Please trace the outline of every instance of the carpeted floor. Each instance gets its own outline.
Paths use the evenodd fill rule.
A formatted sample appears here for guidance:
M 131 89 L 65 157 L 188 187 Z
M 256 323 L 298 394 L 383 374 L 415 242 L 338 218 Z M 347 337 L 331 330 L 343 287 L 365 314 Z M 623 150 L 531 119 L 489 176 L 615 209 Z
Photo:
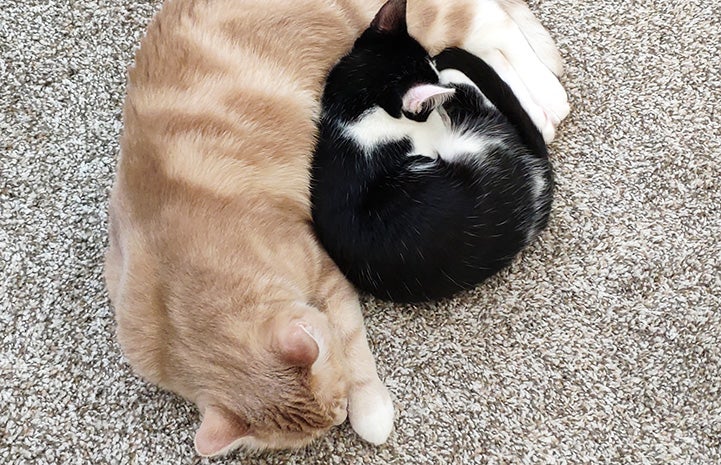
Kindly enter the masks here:
M 302 451 L 232 455 L 226 463 L 265 464 L 395 464 L 536 463 L 721 464 L 721 114 L 718 108 L 721 97 L 721 1 L 535 0 L 531 5 L 558 41 L 568 64 L 565 81 L 574 109 L 552 148 L 558 179 L 557 198 L 549 231 L 511 269 L 472 292 L 443 304 L 396 307 L 367 300 L 367 323 L 381 372 L 397 401 L 397 426 L 388 444 L 378 448 L 362 443 L 347 424 Z M 114 324 L 101 277 L 108 191 L 113 177 L 126 68 L 147 21 L 159 5 L 159 0 L 5 0 L 0 8 L 0 334 L 0 463 L 196 464 L 191 437 L 199 419 L 193 407 L 136 379 L 123 361 L 113 335 Z

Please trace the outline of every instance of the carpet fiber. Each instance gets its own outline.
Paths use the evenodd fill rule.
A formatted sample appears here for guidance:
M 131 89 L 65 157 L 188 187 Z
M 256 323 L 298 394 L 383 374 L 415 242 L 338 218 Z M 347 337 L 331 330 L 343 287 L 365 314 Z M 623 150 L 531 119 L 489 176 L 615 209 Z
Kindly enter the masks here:
M 274 464 L 657 463 L 721 464 L 721 115 L 720 1 L 534 0 L 530 4 L 557 40 L 568 65 L 565 83 L 574 109 L 551 147 L 559 187 L 549 229 L 511 268 L 469 293 L 445 303 L 395 307 L 373 300 L 364 300 L 370 336 L 381 374 L 397 400 L 397 421 L 389 443 L 378 448 L 362 443 L 346 423 L 304 450 L 273 453 L 237 453 L 216 463 Z M 160 4 L 159 0 L 5 0 L 0 8 L 0 389 L 0 463 L 186 464 L 206 461 L 195 458 L 191 439 L 199 419 L 194 407 L 133 377 L 114 340 L 114 324 L 101 274 L 106 237 L 107 199 L 116 161 L 126 67 L 147 23 Z

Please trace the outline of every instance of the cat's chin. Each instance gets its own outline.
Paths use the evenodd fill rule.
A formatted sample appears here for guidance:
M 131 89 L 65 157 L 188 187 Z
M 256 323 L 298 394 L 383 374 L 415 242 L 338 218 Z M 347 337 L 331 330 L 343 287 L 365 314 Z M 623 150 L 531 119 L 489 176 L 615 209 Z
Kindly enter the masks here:
M 350 414 L 347 409 L 348 404 L 343 402 L 342 411 L 338 411 L 335 417 L 334 426 L 342 425 L 349 416 L 353 428 L 360 437 L 371 444 L 378 445 L 385 443 L 393 429 L 394 409 L 390 394 L 385 386 L 381 383 L 372 383 L 354 394 L 351 401 L 354 405 Z M 267 450 L 290 449 L 298 449 L 306 446 L 325 433 L 327 429 L 302 435 L 292 436 L 279 434 L 268 437 L 258 437 L 250 435 L 239 438 L 231 444 L 211 456 L 216 457 L 226 455 L 240 449 L 252 452 Z
M 240 450 L 251 452 L 257 452 L 266 450 L 299 449 L 309 444 L 322 435 L 326 431 L 319 431 L 316 433 L 300 438 L 280 437 L 265 439 L 260 439 L 253 436 L 246 436 L 238 439 L 226 447 L 212 455 L 198 454 L 204 457 L 218 457 L 227 455 L 235 451 Z
M 309 436 L 302 439 L 298 438 L 275 438 L 268 440 L 263 440 L 250 436 L 242 438 L 238 442 L 237 446 L 250 451 L 254 451 L 280 449 L 295 449 L 303 447 L 310 443 L 321 434 Z

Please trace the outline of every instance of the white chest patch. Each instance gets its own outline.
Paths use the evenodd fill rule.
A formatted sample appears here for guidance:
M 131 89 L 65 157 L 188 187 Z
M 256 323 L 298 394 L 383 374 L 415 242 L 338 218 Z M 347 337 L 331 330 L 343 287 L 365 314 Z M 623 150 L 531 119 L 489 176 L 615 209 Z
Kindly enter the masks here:
M 443 160 L 451 161 L 461 156 L 467 156 L 482 157 L 488 147 L 490 142 L 480 135 L 455 131 L 451 128 L 447 118 L 442 115 L 440 110 L 433 111 L 426 122 L 418 122 L 405 117 L 393 118 L 380 107 L 376 107 L 362 116 L 358 122 L 346 126 L 346 132 L 368 155 L 380 144 L 393 142 L 409 139 L 412 145 L 412 149 L 409 155 L 420 155 L 435 159 L 440 156 Z

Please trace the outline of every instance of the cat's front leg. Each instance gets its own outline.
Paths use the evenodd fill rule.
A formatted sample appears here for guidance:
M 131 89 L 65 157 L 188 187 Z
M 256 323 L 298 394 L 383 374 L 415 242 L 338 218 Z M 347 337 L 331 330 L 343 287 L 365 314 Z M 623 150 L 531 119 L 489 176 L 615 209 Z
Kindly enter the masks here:
M 388 438 L 393 428 L 394 408 L 390 393 L 378 376 L 374 359 L 369 347 L 361 310 L 356 292 L 333 264 L 332 278 L 325 283 L 325 311 L 331 323 L 344 347 L 350 387 L 348 398 L 348 416 L 353 428 L 360 437 L 371 443 L 377 445 L 384 443 Z

